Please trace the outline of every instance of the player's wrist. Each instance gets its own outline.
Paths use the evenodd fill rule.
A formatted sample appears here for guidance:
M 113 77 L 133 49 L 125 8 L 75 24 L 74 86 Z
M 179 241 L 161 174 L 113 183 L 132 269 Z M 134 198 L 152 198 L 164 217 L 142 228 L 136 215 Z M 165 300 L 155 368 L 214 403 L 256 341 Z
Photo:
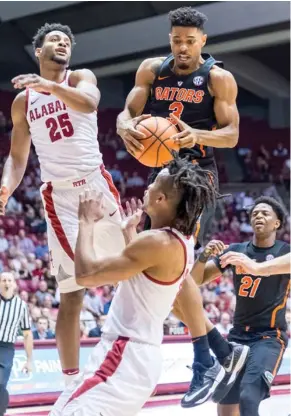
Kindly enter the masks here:
M 208 260 L 211 254 L 212 253 L 207 253 L 209 252 L 204 250 L 202 253 L 201 252 L 198 258 L 199 262 L 204 263 L 206 263 Z

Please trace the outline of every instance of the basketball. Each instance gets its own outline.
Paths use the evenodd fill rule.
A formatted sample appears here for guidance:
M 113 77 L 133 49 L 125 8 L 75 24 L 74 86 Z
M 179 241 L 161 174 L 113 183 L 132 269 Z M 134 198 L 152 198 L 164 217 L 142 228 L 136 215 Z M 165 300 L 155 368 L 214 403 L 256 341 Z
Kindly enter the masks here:
M 136 129 L 145 135 L 145 138 L 139 140 L 144 147 L 144 150 L 135 155 L 136 159 L 145 166 L 154 167 L 160 167 L 173 159 L 171 152 L 172 150 L 179 151 L 179 145 L 174 142 L 171 138 L 174 135 L 178 133 L 177 128 L 167 119 L 160 117 L 151 117 L 143 120 L 136 126 Z

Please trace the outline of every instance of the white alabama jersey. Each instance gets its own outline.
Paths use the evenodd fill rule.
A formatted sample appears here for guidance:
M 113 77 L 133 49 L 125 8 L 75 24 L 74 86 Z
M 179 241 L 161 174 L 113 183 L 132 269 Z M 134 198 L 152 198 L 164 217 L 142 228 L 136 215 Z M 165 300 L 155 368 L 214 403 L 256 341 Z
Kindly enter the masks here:
M 166 227 L 162 229 L 173 234 L 181 243 L 184 250 L 185 266 L 182 275 L 174 280 L 170 283 L 164 283 L 156 280 L 145 273 L 141 273 L 126 281 L 120 282 L 113 300 L 106 320 L 102 330 L 103 334 L 128 337 L 133 340 L 156 345 L 160 345 L 163 337 L 163 323 L 169 314 L 182 282 L 192 269 L 194 262 L 194 241 L 193 237 L 188 238 L 175 229 Z
M 97 112 L 95 111 L 89 114 L 75 111 L 68 107 L 57 97 L 48 93 L 40 93 L 28 88 L 26 94 L 27 119 L 30 129 L 31 137 L 39 159 L 41 170 L 41 178 L 43 182 L 56 181 L 62 181 L 76 179 L 89 173 L 102 164 L 102 157 L 97 139 L 98 130 L 97 125 Z M 67 71 L 62 85 L 69 85 L 69 78 L 71 71 Z

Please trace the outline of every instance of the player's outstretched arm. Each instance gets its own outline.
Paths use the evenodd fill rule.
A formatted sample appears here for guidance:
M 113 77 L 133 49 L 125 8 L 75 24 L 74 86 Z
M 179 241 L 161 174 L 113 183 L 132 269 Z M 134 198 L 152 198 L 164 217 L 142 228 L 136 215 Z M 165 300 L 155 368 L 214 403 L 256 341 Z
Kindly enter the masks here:
M 254 276 L 266 276 L 282 274 L 291 274 L 291 254 L 289 253 L 273 259 L 261 263 L 257 263 L 242 253 L 239 253 L 230 251 L 225 254 L 221 256 L 220 261 L 221 266 L 225 267 L 229 264 L 242 267 L 245 273 L 248 273 Z
M 67 106 L 76 111 L 86 113 L 91 113 L 97 110 L 100 99 L 100 92 L 97 86 L 97 81 L 93 72 L 87 69 L 80 69 L 71 73 L 69 78 L 70 86 L 57 83 L 43 78 L 36 74 L 26 74 L 15 77 L 12 81 L 14 88 L 19 89 L 27 87 L 39 92 L 47 92 L 54 95 L 64 102 Z
M 210 72 L 211 79 L 211 91 L 214 97 L 214 111 L 218 125 L 217 129 L 212 131 L 204 130 L 200 130 L 192 128 L 174 115 L 171 116 L 176 120 L 181 132 L 171 137 L 182 147 L 192 147 L 196 144 L 209 146 L 219 148 L 231 148 L 237 145 L 239 134 L 239 115 L 236 103 L 237 93 L 237 85 L 232 74 L 219 68 L 215 68 Z
M 198 258 L 193 267 L 191 273 L 192 277 L 198 285 L 202 285 L 206 284 L 218 277 L 222 274 L 221 270 L 217 267 L 214 261 L 209 258 L 214 255 L 216 256 L 221 254 L 228 247 L 222 241 L 216 240 L 211 240 L 206 246 L 205 248 Z
M 4 165 L 3 173 L 1 181 L 0 202 L 0 215 L 5 214 L 5 206 L 9 197 L 18 186 L 22 179 L 25 171 L 30 150 L 31 140 L 29 128 L 26 117 L 26 98 L 24 93 L 20 93 L 16 97 L 13 102 L 11 110 L 11 115 L 13 126 L 11 137 L 10 153 Z
M 141 115 L 150 94 L 152 84 L 153 84 L 157 71 L 164 59 L 165 58 L 151 58 L 143 61 L 136 73 L 135 84 L 127 97 L 124 110 L 120 113 L 117 119 L 117 132 L 121 137 L 124 142 L 127 149 L 131 154 L 143 150 L 143 145 L 137 140 L 140 138 L 144 138 L 144 135 L 136 129 L 136 125 L 144 118 L 150 117 L 150 115 Z

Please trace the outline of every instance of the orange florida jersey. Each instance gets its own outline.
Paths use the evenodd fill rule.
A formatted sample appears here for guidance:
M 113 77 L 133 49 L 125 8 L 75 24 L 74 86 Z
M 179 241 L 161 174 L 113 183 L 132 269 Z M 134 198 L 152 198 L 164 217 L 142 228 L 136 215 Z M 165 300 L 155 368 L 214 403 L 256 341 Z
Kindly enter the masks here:
M 78 112 L 73 110 L 67 106 L 57 97 L 49 93 L 41 93 L 29 88 L 26 91 L 26 115 L 30 130 L 32 141 L 39 159 L 41 171 L 41 178 L 43 182 L 56 181 L 62 181 L 76 179 L 89 173 L 102 164 L 102 157 L 97 139 L 98 130 L 97 123 L 97 112 L 87 113 Z M 62 84 L 69 85 L 69 78 L 71 71 L 68 70 Z

